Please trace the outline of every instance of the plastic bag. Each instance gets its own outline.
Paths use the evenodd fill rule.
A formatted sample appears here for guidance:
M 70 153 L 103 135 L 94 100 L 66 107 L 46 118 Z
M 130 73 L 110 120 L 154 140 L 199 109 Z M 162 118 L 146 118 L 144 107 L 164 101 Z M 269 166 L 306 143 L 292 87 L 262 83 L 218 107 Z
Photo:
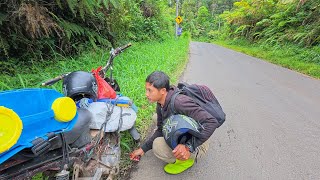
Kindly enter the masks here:
M 123 131 L 130 129 L 134 126 L 137 116 L 136 112 L 131 108 L 129 107 L 123 107 L 115 106 L 111 104 L 103 102 L 94 102 L 89 105 L 88 109 L 92 114 L 93 115 L 92 120 L 90 126 L 89 124 L 90 129 L 100 129 L 102 124 L 105 122 L 108 111 L 113 109 L 111 116 L 107 123 L 105 132 L 114 132 L 118 130 Z M 121 123 L 120 119 L 122 115 L 122 121 Z
M 113 99 L 116 98 L 116 93 L 112 88 L 103 78 L 99 76 L 99 71 L 103 68 L 101 67 L 96 68 L 98 69 L 93 69 L 92 72 L 93 73 L 98 85 L 98 99 L 109 98 Z

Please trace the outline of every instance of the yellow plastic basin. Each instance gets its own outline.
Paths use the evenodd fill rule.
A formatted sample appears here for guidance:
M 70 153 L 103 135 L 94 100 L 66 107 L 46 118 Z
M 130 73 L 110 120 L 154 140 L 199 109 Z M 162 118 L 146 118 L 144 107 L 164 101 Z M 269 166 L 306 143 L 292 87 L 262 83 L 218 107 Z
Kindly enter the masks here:
M 23 127 L 22 121 L 21 120 L 19 116 L 12 110 L 3 106 L 0 106 L 0 153 L 2 153 L 8 150 L 14 145 L 16 144 L 21 134 Z

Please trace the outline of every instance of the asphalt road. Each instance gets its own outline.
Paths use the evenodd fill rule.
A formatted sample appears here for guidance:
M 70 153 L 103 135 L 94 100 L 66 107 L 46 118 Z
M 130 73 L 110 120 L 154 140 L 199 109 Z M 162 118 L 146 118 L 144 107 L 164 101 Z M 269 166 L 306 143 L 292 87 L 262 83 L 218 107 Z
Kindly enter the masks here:
M 190 169 L 179 175 L 168 175 L 163 170 L 164 163 L 154 157 L 152 150 L 147 153 L 137 165 L 136 169 L 131 173 L 130 179 L 137 180 L 159 180 L 174 179 L 189 180 L 193 179 L 204 180 L 236 179 L 241 180 L 251 179 L 256 180 L 273 179 L 277 180 L 304 179 L 320 180 L 320 81 L 301 74 L 237 52 L 211 44 L 194 42 L 190 46 L 190 60 L 181 80 L 191 83 L 205 84 L 212 89 L 223 107 L 227 116 L 225 124 L 216 130 L 210 140 L 210 149 L 206 157 L 201 160 Z

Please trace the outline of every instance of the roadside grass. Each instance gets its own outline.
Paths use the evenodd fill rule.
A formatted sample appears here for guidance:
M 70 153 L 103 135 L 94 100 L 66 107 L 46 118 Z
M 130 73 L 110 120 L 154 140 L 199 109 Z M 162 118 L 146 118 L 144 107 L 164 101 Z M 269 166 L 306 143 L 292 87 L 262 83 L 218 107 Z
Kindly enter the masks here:
M 154 42 L 132 43 L 133 45 L 120 55 L 114 59 L 114 67 L 113 76 L 118 82 L 120 86 L 122 94 L 131 98 L 139 109 L 137 115 L 136 127 L 141 134 L 142 139 L 145 139 L 147 131 L 152 123 L 151 117 L 155 112 L 155 104 L 150 104 L 145 97 L 145 79 L 150 73 L 156 70 L 161 70 L 167 73 L 171 79 L 172 84 L 176 84 L 187 63 L 190 38 L 187 37 L 177 39 L 173 38 L 160 42 L 152 41 Z M 16 76 L 12 77 L 4 74 L 0 74 L 0 90 L 6 90 L 24 88 L 31 88 L 40 87 L 41 83 L 47 80 L 67 72 L 78 70 L 88 71 L 99 66 L 103 66 L 106 62 L 110 50 L 101 50 L 84 52 L 81 56 L 74 58 L 62 58 L 50 63 L 46 61 L 29 66 L 16 69 Z M 128 175 L 127 170 L 132 167 L 132 162 L 129 160 L 128 153 L 138 146 L 136 145 L 128 132 L 123 132 L 121 140 L 122 153 L 120 173 L 120 177 Z M 57 90 L 62 93 L 61 81 L 50 87 Z
M 251 43 L 245 40 L 230 40 L 220 41 L 212 41 L 212 43 L 226 47 L 234 50 L 240 52 L 256 57 L 263 59 L 270 62 L 287 68 L 310 76 L 315 78 L 320 79 L 320 46 L 316 46 L 311 48 L 305 48 L 290 44 L 286 45 L 271 45 L 264 43 L 265 44 L 259 43 Z

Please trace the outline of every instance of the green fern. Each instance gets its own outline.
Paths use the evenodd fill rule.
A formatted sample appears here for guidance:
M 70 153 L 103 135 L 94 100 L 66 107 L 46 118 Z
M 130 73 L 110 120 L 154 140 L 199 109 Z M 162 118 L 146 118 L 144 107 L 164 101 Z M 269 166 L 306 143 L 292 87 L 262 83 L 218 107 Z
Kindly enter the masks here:
M 114 0 L 99 0 L 99 4 L 103 4 L 103 6 L 107 9 L 111 8 L 110 7 L 109 4 L 111 4 L 114 8 L 118 9 L 120 5 L 120 1 Z
M 60 21 L 61 28 L 62 26 L 64 30 L 68 39 L 70 40 L 72 37 L 76 37 L 83 36 L 87 37 L 89 41 L 93 47 L 97 48 L 97 43 L 98 43 L 105 46 L 109 46 L 111 45 L 109 41 L 104 37 L 97 32 L 97 31 L 90 29 L 86 27 L 83 27 L 77 24 L 65 21 Z
M 278 27 L 281 28 L 285 27 L 289 22 L 290 21 L 283 20 L 285 21 L 281 21 L 278 23 Z
M 6 21 L 7 19 L 7 14 L 0 13 L 0 25 L 3 25 L 3 21 Z
M 70 40 L 72 36 L 79 36 L 84 35 L 85 31 L 85 29 L 81 26 L 77 24 L 63 20 L 62 19 L 59 23 L 59 25 L 63 28 L 65 33 L 66 33 L 67 38 Z
M 235 34 L 239 34 L 243 35 L 248 31 L 251 26 L 249 25 L 244 24 L 244 25 L 239 26 L 235 31 Z
M 111 0 L 67 0 L 68 5 L 75 16 L 77 13 L 78 12 L 82 20 L 85 20 L 86 18 L 86 14 L 88 14 L 92 16 L 95 16 L 98 12 L 99 14 L 99 9 L 103 6 L 107 9 L 111 8 L 110 7 L 110 5 L 114 7 L 116 9 L 120 7 L 121 1 Z M 57 3 L 61 0 L 56 0 L 58 1 Z
M 255 26 L 260 26 L 265 27 L 270 26 L 272 23 L 273 22 L 269 19 L 263 19 L 255 24 L 257 25 Z
M 262 35 L 262 33 L 260 32 L 256 32 L 252 35 L 253 37 L 253 39 L 260 39 Z
M 319 43 L 320 33 L 320 28 L 318 25 L 318 27 L 313 29 L 307 33 L 307 35 L 303 38 L 305 45 L 309 46 L 313 45 L 317 43 Z
M 96 39 L 94 38 L 95 37 L 90 34 L 88 37 L 90 42 L 92 46 L 96 49 L 98 48 L 96 44 Z
M 296 33 L 293 37 L 294 42 L 298 42 L 302 40 L 300 39 L 303 39 L 306 35 L 308 33 L 304 32 L 301 32 L 303 33 Z
M 95 1 L 97 0 L 81 0 L 78 5 L 80 17 L 84 20 L 85 20 L 85 14 L 89 14 L 92 15 L 96 14 L 94 12 L 99 8 L 99 4 Z
M 62 9 L 63 9 L 63 7 L 61 1 L 62 0 L 56 0 L 56 2 L 59 8 Z
M 7 42 L 6 38 L 3 38 L 0 34 L 0 47 L 3 51 L 5 56 L 8 57 L 9 55 L 8 54 L 8 50 L 10 47 L 9 43 Z
M 66 0 L 67 3 L 69 8 L 74 15 L 76 14 L 76 8 L 78 4 L 78 0 Z

